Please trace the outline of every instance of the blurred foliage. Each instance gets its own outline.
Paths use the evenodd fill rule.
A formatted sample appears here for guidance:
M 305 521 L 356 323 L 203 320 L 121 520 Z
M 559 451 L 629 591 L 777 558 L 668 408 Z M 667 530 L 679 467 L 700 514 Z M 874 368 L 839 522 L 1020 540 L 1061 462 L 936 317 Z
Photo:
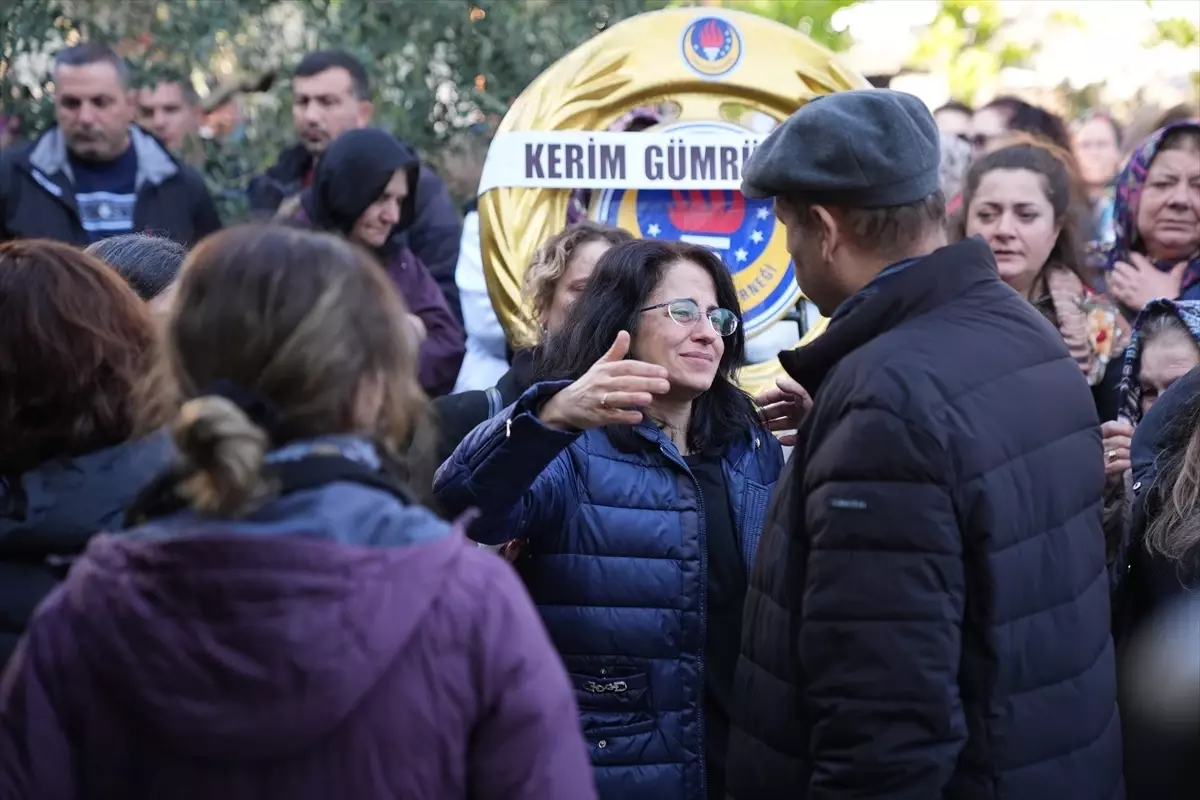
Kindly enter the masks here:
M 269 92 L 244 96 L 238 136 L 222 144 L 208 143 L 204 149 L 205 170 L 228 220 L 240 217 L 239 192 L 249 177 L 271 164 L 281 149 L 293 143 L 289 73 L 304 53 L 320 47 L 341 47 L 357 55 L 366 64 L 374 82 L 375 123 L 412 144 L 433 162 L 459 132 L 479 129 L 489 115 L 502 115 L 510 102 L 544 69 L 586 39 L 625 17 L 665 6 L 667 0 L 169 0 L 0 0 L 5 8 L 0 23 L 0 108 L 20 115 L 29 136 L 54 123 L 49 81 L 52 54 L 64 45 L 83 40 L 107 41 L 130 62 L 139 85 L 166 78 L 187 77 L 203 96 L 215 87 L 277 72 L 279 78 Z
M 951 98 L 974 106 L 980 93 L 989 90 L 1002 69 L 1025 66 L 1033 54 L 1033 48 L 1009 39 L 1004 35 L 1007 22 L 997 0 L 942 0 L 936 16 L 919 38 L 910 61 L 910 66 L 947 75 Z M 1066 24 L 1080 24 L 1078 16 L 1064 15 L 1060 21 Z
M 1156 21 L 1154 32 L 1145 44 L 1150 47 L 1162 44 L 1172 44 L 1181 48 L 1194 48 L 1200 45 L 1200 25 L 1197 24 L 1197 20 L 1184 17 L 1174 17 Z
M 851 39 L 847 31 L 835 29 L 832 23 L 834 15 L 840 10 L 857 4 L 857 0 L 673 0 L 670 6 L 692 6 L 697 5 L 719 7 L 742 11 L 772 19 L 801 32 L 834 51 L 843 51 L 851 45 Z

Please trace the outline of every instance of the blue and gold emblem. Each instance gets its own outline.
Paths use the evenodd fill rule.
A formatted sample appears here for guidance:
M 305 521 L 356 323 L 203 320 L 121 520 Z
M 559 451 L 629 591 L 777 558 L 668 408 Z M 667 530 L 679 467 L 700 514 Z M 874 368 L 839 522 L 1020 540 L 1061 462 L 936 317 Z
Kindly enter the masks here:
M 698 73 L 707 77 L 717 77 L 727 74 L 735 68 L 741 59 L 742 53 L 742 42 L 741 35 L 733 24 L 721 18 L 709 16 L 696 19 L 684 31 L 682 38 L 682 51 L 685 62 Z
M 527 131 L 606 131 L 632 110 L 650 105 L 675 108 L 654 132 L 689 126 L 688 135 L 703 128 L 724 133 L 766 132 L 812 98 L 831 92 L 870 87 L 865 79 L 800 32 L 769 19 L 734 10 L 689 7 L 666 9 L 635 16 L 588 40 L 546 70 L 523 91 L 504 118 L 497 135 Z M 769 203 L 747 199 L 734 191 L 700 186 L 698 191 L 666 185 L 656 191 L 617 187 L 592 190 L 588 216 L 621 226 L 641 236 L 698 242 L 716 251 L 731 270 L 741 300 L 747 332 L 770 340 L 772 324 L 801 297 L 786 250 L 786 231 L 774 220 Z M 479 197 L 481 248 L 492 303 L 514 344 L 534 338 L 521 290 L 524 271 L 539 244 L 564 226 L 575 193 L 571 189 L 496 186 Z M 743 365 L 738 384 L 752 393 L 772 385 L 783 370 L 776 357 Z
M 750 200 L 737 190 L 648 190 L 620 189 L 601 193 L 591 212 L 597 220 L 626 229 L 639 237 L 688 242 L 713 250 L 727 265 L 733 276 L 744 318 L 743 327 L 748 338 L 762 331 L 796 304 L 801 296 L 792 263 L 786 250 L 786 228 L 776 224 L 771 200 Z M 665 126 L 664 133 L 686 130 L 745 133 L 744 129 L 734 125 L 709 122 Z

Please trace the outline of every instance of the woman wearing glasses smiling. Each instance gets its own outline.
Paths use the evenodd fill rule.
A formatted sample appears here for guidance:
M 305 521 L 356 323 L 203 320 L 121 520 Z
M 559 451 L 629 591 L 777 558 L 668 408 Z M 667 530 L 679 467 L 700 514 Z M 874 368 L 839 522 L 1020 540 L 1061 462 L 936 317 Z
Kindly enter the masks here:
M 738 654 L 743 600 L 771 491 L 783 466 L 781 447 L 769 430 L 794 428 L 808 400 L 799 387 L 788 383 L 760 398 L 765 414 L 732 381 L 745 347 L 737 296 L 729 270 L 711 251 L 694 245 L 648 240 L 618 245 L 603 255 L 540 366 L 543 378 L 511 408 L 473 431 L 439 472 L 434 489 L 447 512 L 475 506 L 483 513 L 472 534 L 490 545 L 520 536 L 528 540 L 528 556 L 518 563 L 574 684 L 601 798 L 693 800 L 722 796 L 733 675 Z

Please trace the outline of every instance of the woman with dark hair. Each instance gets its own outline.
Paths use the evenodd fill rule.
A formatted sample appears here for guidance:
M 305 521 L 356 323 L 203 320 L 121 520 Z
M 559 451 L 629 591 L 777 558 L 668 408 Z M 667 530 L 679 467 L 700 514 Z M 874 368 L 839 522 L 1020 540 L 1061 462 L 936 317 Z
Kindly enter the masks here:
M 1188 121 L 1158 130 L 1143 142 L 1129 159 L 1117 180 L 1114 207 L 1114 241 L 1104 254 L 1104 266 L 1109 270 L 1107 282 L 1110 295 L 1134 314 L 1155 298 L 1200 300 L 1200 122 Z
M 1030 301 L 1057 327 L 1092 388 L 1101 419 L 1116 419 L 1120 370 L 1108 368 L 1112 358 L 1122 356 L 1130 327 L 1106 298 L 1090 288 L 1078 227 L 1080 215 L 1073 213 L 1074 192 L 1066 153 L 1033 141 L 1000 148 L 978 158 L 968 170 L 964 192 L 964 212 L 959 220 L 959 237 L 981 235 L 993 249 L 1001 278 Z
M 970 141 L 977 155 L 987 151 L 989 147 L 1008 134 L 1020 132 L 1031 134 L 1069 153 L 1071 149 L 1071 141 L 1065 124 L 1059 116 L 1013 96 L 1000 96 L 976 111 L 971 119 Z
M 280 214 L 293 224 L 337 234 L 371 251 L 379 260 L 409 308 L 409 320 L 419 340 L 419 374 L 422 387 L 432 397 L 452 392 L 466 350 L 463 330 L 434 277 L 409 246 L 408 235 L 417 215 L 416 196 L 422 168 L 419 157 L 412 149 L 383 130 L 364 128 L 344 132 L 328 146 L 315 167 L 312 184 L 299 196 L 299 209 L 281 208 Z
M 172 391 L 157 403 L 176 410 L 170 430 L 183 462 L 150 485 L 130 510 L 125 535 L 95 537 L 60 589 L 43 604 L 0 686 L 0 796 L 28 798 L 354 798 L 479 798 L 483 800 L 590 800 L 594 792 L 570 686 L 532 605 L 509 567 L 421 506 L 387 463 L 423 419 L 427 401 L 417 382 L 413 336 L 401 299 L 368 254 L 332 236 L 274 227 L 230 229 L 203 240 L 185 265 L 165 337 L 163 368 Z
M 113 270 L 70 246 L 43 240 L 21 240 L 0 245 L 0 667 L 8 659 L 34 608 L 57 583 L 94 533 L 119 527 L 125 508 L 173 455 L 168 440 L 162 434 L 139 439 L 135 419 L 137 390 L 150 373 L 155 347 L 154 328 L 147 308 Z
M 745 346 L 737 295 L 729 270 L 711 251 L 695 245 L 649 240 L 618 245 L 603 255 L 561 329 L 550 341 L 538 372 L 543 380 L 523 394 L 516 404 L 471 433 L 437 475 L 434 491 L 446 510 L 481 509 L 473 535 L 488 545 L 523 536 L 528 542 L 529 557 L 520 562 L 529 588 L 574 682 L 602 798 L 723 798 L 732 681 L 738 653 L 743 602 L 770 494 L 782 468 L 782 448 L 767 428 L 794 428 L 804 401 L 799 387 L 770 396 L 764 423 L 754 401 L 732 382 Z

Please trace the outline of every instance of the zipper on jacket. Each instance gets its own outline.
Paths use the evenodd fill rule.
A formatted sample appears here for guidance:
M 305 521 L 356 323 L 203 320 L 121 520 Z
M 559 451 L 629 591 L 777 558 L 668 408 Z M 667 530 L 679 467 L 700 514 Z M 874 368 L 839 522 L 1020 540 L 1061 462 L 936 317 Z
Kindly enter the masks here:
M 699 482 L 681 455 L 678 460 L 686 470 L 695 487 L 699 511 L 701 560 L 700 622 L 700 645 L 698 657 L 698 695 L 697 714 L 700 744 L 700 798 L 707 797 L 707 745 L 705 711 L 706 693 L 706 678 L 705 674 L 707 635 L 707 538 L 706 513 L 702 489 Z M 665 446 L 660 444 L 660 450 L 669 460 L 676 460 L 670 454 Z
M 72 234 L 79 233 L 82 238 L 78 246 L 86 247 L 89 242 L 89 232 L 83 228 L 81 217 L 75 197 L 75 186 L 69 183 L 66 191 L 41 170 L 31 164 L 25 163 L 27 177 L 38 185 L 39 189 L 50 197 L 67 212 L 69 221 L 74 223 L 75 229 Z M 46 181 L 60 190 L 63 194 L 56 194 L 48 189 L 34 174 L 34 170 Z M 70 200 L 65 194 L 70 191 Z

